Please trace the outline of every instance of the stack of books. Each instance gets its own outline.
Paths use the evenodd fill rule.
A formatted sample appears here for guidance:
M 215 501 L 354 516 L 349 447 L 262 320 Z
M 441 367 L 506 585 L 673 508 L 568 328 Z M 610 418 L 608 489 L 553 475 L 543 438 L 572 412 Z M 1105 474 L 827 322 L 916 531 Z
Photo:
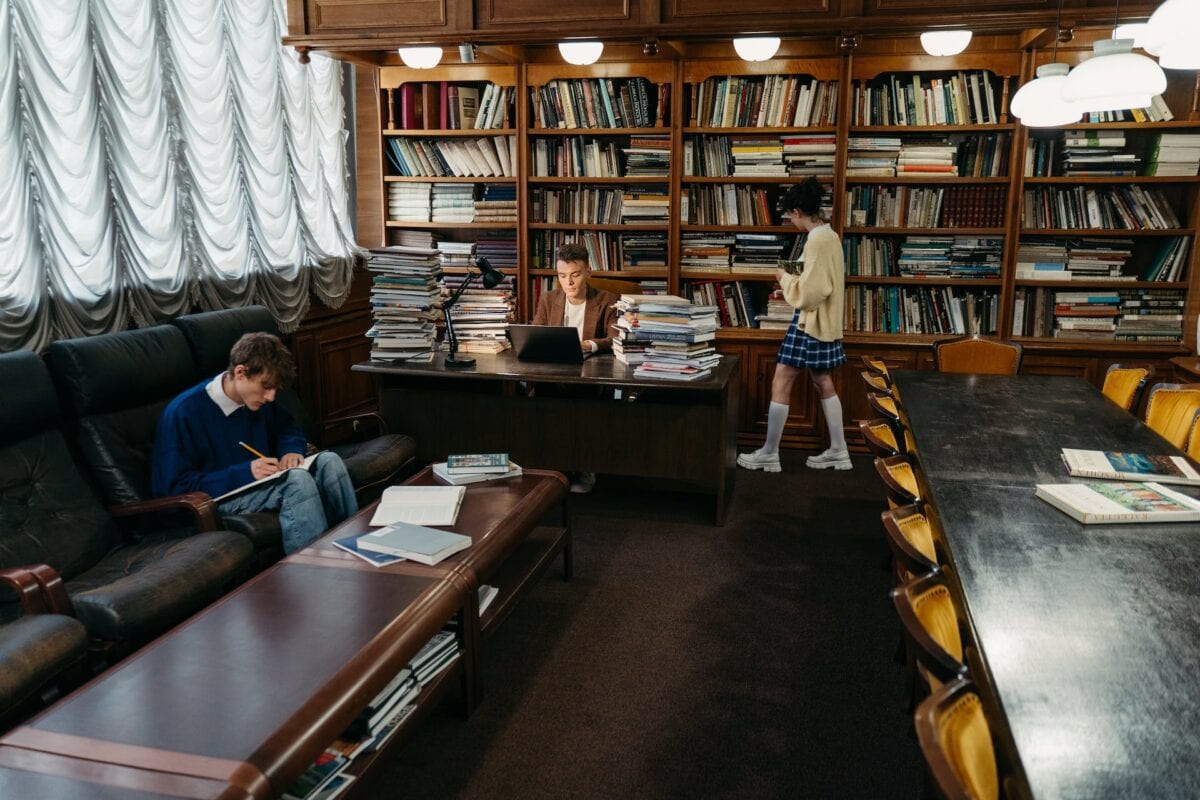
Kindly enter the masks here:
M 1200 170 L 1200 134 L 1182 133 L 1161 133 L 1154 138 L 1148 154 L 1146 174 L 1152 176 L 1196 176 Z
M 765 313 L 756 316 L 756 320 L 760 329 L 767 330 L 785 330 L 789 327 L 796 309 L 784 300 L 781 287 L 776 285 L 768 296 Z
M 1138 276 L 1124 273 L 1125 266 L 1133 256 L 1134 243 L 1131 239 L 1097 238 L 1083 238 L 1077 239 L 1053 239 L 1021 241 L 1017 255 L 1017 278 L 1041 280 L 1135 280 Z
M 438 250 L 431 246 L 398 245 L 390 247 L 373 249 L 368 254 L 367 267 L 373 274 L 370 298 L 374 322 L 367 335 L 371 342 L 370 358 L 375 362 L 431 361 L 436 338 L 435 321 L 440 313 L 435 308 L 440 296 L 438 282 L 442 275 Z
M 855 136 L 849 138 L 847 163 L 845 172 L 847 176 L 865 176 L 890 177 L 896 175 L 896 163 L 901 147 L 900 137 L 868 136 Z
M 628 146 L 621 148 L 625 156 L 625 176 L 668 176 L 670 167 L 670 144 L 669 137 L 665 135 L 632 135 Z
M 896 161 L 896 175 L 924 174 L 942 176 L 958 176 L 957 157 L 959 149 L 946 138 L 925 140 L 907 140 L 902 143 Z
M 477 239 L 476 246 L 477 257 L 486 259 L 493 267 L 503 270 L 515 270 L 518 265 L 516 232 L 515 231 L 489 231 L 484 235 Z
M 636 187 L 636 190 L 626 190 L 620 199 L 620 225 L 666 225 L 669 220 L 669 211 L 670 203 L 668 190 L 664 187 Z
M 509 460 L 508 453 L 486 453 L 484 454 L 460 454 L 448 456 L 446 461 L 433 464 L 432 471 L 440 480 L 452 485 L 461 485 L 520 476 L 523 468 Z
M 677 380 L 693 380 L 706 377 L 721 358 L 712 345 L 718 325 L 718 309 L 712 305 L 693 305 L 683 298 L 672 295 L 653 296 L 639 295 L 622 295 L 616 306 L 619 313 L 617 339 L 623 343 L 634 342 L 647 343 L 642 361 L 634 372 L 635 377 L 647 377 Z
M 780 234 L 758 233 L 736 233 L 731 265 L 733 271 L 759 273 L 767 275 L 773 275 L 779 260 L 784 257 L 789 247 L 788 235 Z
M 1117 319 L 1116 339 L 1122 341 L 1151 342 L 1182 342 L 1182 329 L 1184 317 L 1184 294 L 1181 290 L 1161 289 L 1119 289 L 1121 316 Z
M 1126 150 L 1127 141 L 1123 130 L 1069 130 L 1063 132 L 1062 152 L 1063 156 L 1063 176 L 1131 176 L 1137 174 L 1137 166 L 1140 160 L 1135 153 Z
M 783 159 L 783 146 L 779 138 L 767 139 L 753 137 L 739 136 L 733 138 L 731 144 L 731 153 L 733 160 L 733 175 L 738 176 L 788 176 L 788 171 Z
M 426 222 L 430 221 L 432 183 L 388 183 L 388 218 L 393 221 L 408 222 Z
M 483 187 L 481 198 L 474 201 L 474 221 L 482 223 L 507 223 L 516 226 L 518 219 L 518 211 L 515 185 L 488 184 Z
M 1093 292 L 1056 292 L 1054 296 L 1054 338 L 1114 339 L 1116 330 L 1116 319 L 1120 313 L 1120 295 L 1114 291 Z
M 900 246 L 898 266 L 901 277 L 936 278 L 990 279 L 999 277 L 1003 239 L 941 236 L 908 236 Z
M 468 268 L 474 263 L 475 249 L 475 242 L 437 241 L 437 246 L 442 268 Z
M 789 176 L 807 176 L 812 175 L 820 177 L 833 176 L 836 150 L 836 137 L 832 134 L 790 134 L 781 137 L 783 148 L 783 156 Z
M 664 279 L 648 279 L 640 281 L 641 291 L 642 295 L 664 295 L 668 293 L 668 281 Z
M 465 353 L 498 353 L 510 347 L 507 335 L 507 327 L 515 312 L 514 282 L 511 275 L 493 289 L 487 289 L 475 281 L 463 293 L 456 304 L 449 312 L 453 320 L 459 351 Z M 466 275 L 448 275 L 443 278 L 443 298 L 451 297 L 466 279 Z
M 630 269 L 653 268 L 665 268 L 667 264 L 667 234 L 658 232 L 640 232 L 636 233 L 621 233 L 619 243 L 622 256 L 621 267 Z
M 681 249 L 681 269 L 699 272 L 730 273 L 730 254 L 736 240 L 734 234 L 713 234 L 684 232 L 682 236 Z
M 431 221 L 442 223 L 469 223 L 475 220 L 474 199 L 474 188 L 473 184 L 451 183 L 435 183 L 432 187 L 431 206 L 432 210 Z

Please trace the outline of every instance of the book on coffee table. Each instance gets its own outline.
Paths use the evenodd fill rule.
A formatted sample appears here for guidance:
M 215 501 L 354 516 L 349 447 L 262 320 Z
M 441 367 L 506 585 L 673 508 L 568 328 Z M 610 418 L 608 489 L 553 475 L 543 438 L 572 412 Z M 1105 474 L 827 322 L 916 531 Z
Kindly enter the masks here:
M 454 525 L 467 489 L 460 486 L 394 486 L 385 489 L 369 525 L 380 526 L 402 522 L 418 525 Z
M 1159 483 L 1200 484 L 1200 474 L 1184 456 L 1157 455 L 1111 451 L 1099 451 L 1063 448 L 1062 458 L 1072 476 L 1133 481 L 1153 481 Z
M 398 556 L 429 565 L 437 564 L 445 558 L 470 546 L 472 542 L 471 537 L 451 532 L 400 522 L 358 537 L 358 547 L 364 550 Z

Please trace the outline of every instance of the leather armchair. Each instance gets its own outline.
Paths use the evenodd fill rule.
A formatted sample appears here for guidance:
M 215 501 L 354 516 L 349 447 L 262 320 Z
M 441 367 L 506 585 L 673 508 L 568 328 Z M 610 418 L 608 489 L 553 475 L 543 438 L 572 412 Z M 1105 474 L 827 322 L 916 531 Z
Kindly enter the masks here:
M 377 434 L 361 441 L 335 445 L 327 449 L 339 454 L 345 463 L 361 505 L 373 499 L 413 462 L 417 446 L 411 437 L 387 432 L 385 423 L 378 414 L 365 413 L 327 421 L 351 423 L 356 431 L 369 431 Z M 240 336 L 250 332 L 264 332 L 280 335 L 274 319 L 264 306 L 250 306 L 244 308 L 228 309 L 183 316 L 171 321 L 185 335 L 201 377 L 214 375 L 228 367 L 229 351 Z M 319 434 L 292 386 L 278 392 L 277 401 L 284 406 L 303 429 L 310 443 L 320 441 Z
M 154 327 L 54 342 L 45 356 L 62 405 L 66 426 L 82 460 L 114 517 L 126 518 L 147 512 L 179 509 L 189 513 L 192 524 L 176 530 L 176 536 L 222 528 L 242 534 L 254 543 L 256 566 L 266 566 L 283 556 L 278 515 L 266 513 L 220 515 L 208 494 L 197 492 L 157 499 L 151 492 L 151 466 L 156 429 L 163 409 L 177 395 L 199 381 L 190 350 L 181 331 L 167 324 Z
M 0 385 L 5 387 L 4 415 L 0 415 L 0 567 L 25 579 L 26 594 L 38 595 L 49 610 L 71 611 L 93 638 L 116 653 L 140 645 L 209 604 L 245 574 L 253 551 L 246 537 L 227 531 L 209 531 L 182 538 L 154 531 L 135 544 L 126 543 L 116 525 L 78 469 L 61 428 L 57 401 L 48 369 L 36 355 L 26 350 L 0 354 Z M 5 596 L 0 599 L 0 623 L 19 617 L 19 604 Z

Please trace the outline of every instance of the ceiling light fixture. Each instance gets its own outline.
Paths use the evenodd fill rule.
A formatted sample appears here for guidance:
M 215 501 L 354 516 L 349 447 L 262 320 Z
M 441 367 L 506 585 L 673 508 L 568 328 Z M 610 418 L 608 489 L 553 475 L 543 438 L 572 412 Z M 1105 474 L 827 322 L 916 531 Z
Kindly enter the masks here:
M 1200 54 L 1196 53 L 1195 43 L 1200 37 L 1200 6 L 1193 0 L 1166 0 L 1151 16 L 1146 24 L 1147 28 L 1139 44 L 1149 53 L 1160 57 L 1159 62 L 1162 67 L 1173 69 L 1200 69 Z
M 401 47 L 397 50 L 404 65 L 414 69 L 429 69 L 438 65 L 442 56 L 442 48 L 438 46 L 414 46 L 410 47 Z
M 1153 97 L 1166 90 L 1166 77 L 1161 66 L 1148 57 L 1132 53 L 1134 39 L 1110 39 L 1096 41 L 1093 46 L 1094 55 L 1071 71 L 1064 85 L 1064 99 L 1075 103 L 1086 112 L 1120 111 L 1149 106 Z M 1119 27 L 1119 0 L 1116 1 L 1113 28 Z
M 1115 27 L 1112 33 L 1112 39 L 1134 39 L 1134 48 L 1144 48 L 1146 44 L 1146 37 L 1149 31 L 1149 27 L 1148 23 L 1125 23 Z
M 590 41 L 566 41 L 558 43 L 558 48 L 564 60 L 575 65 L 589 65 L 595 63 L 600 57 L 604 48 L 603 42 L 592 40 Z
M 926 53 L 933 56 L 949 56 L 961 53 L 967 46 L 971 40 L 973 33 L 969 30 L 953 30 L 925 31 L 920 36 L 921 44 Z
M 1038 66 L 1035 79 L 1020 87 L 1010 102 L 1010 112 L 1026 127 L 1052 127 L 1078 122 L 1084 110 L 1063 98 L 1063 91 L 1069 71 L 1068 64 L 1057 62 L 1057 50 L 1061 35 L 1061 20 L 1062 0 L 1059 0 L 1058 15 L 1056 19 L 1054 46 L 1050 63 Z
M 733 39 L 733 46 L 738 56 L 745 61 L 756 62 L 770 60 L 777 52 L 781 43 L 780 37 L 767 36 L 769 37 L 741 37 Z

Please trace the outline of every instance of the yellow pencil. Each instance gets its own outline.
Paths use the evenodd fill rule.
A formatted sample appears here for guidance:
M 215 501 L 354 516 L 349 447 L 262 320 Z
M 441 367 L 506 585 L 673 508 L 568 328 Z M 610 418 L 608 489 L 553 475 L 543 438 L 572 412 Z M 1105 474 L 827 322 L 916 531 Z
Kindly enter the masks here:
M 238 444 L 250 452 L 257 457 L 267 459 L 265 458 L 269 458 L 258 451 L 254 448 L 244 442 L 239 441 Z

